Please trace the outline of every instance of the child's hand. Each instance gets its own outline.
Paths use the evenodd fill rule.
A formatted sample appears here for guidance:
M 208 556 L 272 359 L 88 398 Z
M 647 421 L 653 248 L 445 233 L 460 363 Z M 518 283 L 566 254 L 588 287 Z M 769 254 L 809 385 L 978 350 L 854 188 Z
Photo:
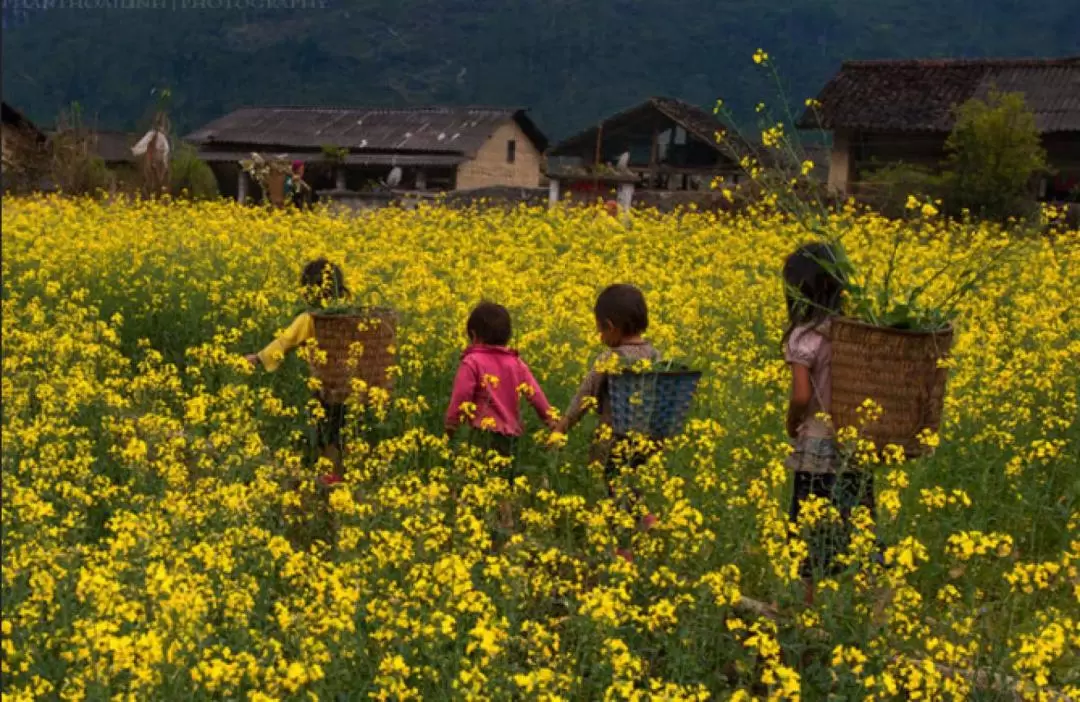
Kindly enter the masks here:
M 251 366 L 257 368 L 260 364 L 259 358 L 257 354 L 251 353 L 253 354 L 245 354 L 244 358 Z

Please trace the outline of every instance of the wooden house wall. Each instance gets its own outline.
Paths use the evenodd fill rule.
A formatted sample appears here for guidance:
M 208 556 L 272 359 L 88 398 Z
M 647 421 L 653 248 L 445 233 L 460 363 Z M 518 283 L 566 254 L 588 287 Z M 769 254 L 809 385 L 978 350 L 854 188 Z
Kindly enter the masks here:
M 945 134 L 915 134 L 880 132 L 860 132 L 849 137 L 849 147 L 851 151 L 851 165 L 853 177 L 859 181 L 869 173 L 888 165 L 903 163 L 937 169 L 944 155 Z
M 837 145 L 846 144 L 850 180 L 844 179 L 842 173 L 830 175 L 830 182 L 838 186 L 843 179 L 846 185 L 842 190 L 855 193 L 873 184 L 873 172 L 883 167 L 901 163 L 920 166 L 939 171 L 946 156 L 945 145 L 947 134 L 922 134 L 875 132 L 842 135 L 846 141 L 838 141 Z M 1059 197 L 1080 185 L 1080 133 L 1057 133 L 1044 136 L 1042 142 L 1047 154 L 1047 161 L 1052 171 L 1046 178 L 1045 194 L 1052 198 Z M 844 154 L 833 153 L 831 168 L 844 170 Z

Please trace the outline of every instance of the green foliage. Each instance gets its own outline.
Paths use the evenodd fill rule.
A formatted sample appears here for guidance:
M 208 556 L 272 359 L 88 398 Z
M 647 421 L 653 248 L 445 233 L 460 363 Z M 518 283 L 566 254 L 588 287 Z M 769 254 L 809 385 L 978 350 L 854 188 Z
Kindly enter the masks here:
M 343 164 L 348 154 L 348 149 L 343 147 L 338 147 L 331 145 L 323 145 L 321 148 L 322 155 L 326 161 L 332 164 Z
M 1027 108 L 1022 94 L 993 92 L 986 100 L 972 99 L 957 108 L 956 123 L 946 143 L 948 155 L 945 163 L 944 184 L 950 210 L 966 209 L 979 216 L 994 219 L 1031 215 L 1035 205 L 1033 178 L 1047 169 L 1046 157 L 1033 115 Z
M 171 164 L 170 185 L 170 190 L 173 196 L 179 196 L 185 193 L 193 200 L 215 199 L 219 194 L 217 182 L 212 170 L 205 162 L 198 158 L 197 151 L 193 146 L 183 143 L 176 150 Z
M 909 211 L 907 204 L 912 195 L 921 201 L 938 199 L 943 196 L 944 178 L 927 167 L 902 162 L 881 167 L 866 174 L 859 185 L 862 189 L 861 199 L 877 211 L 891 218 L 901 218 L 907 215 Z

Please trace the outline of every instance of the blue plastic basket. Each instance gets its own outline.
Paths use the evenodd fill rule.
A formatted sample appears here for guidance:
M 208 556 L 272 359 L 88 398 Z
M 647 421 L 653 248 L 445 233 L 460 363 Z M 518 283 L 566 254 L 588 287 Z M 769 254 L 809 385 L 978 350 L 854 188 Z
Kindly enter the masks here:
M 690 408 L 701 375 L 701 371 L 683 370 L 671 370 L 640 373 L 629 371 L 608 376 L 612 416 L 612 428 L 615 434 L 626 435 L 632 432 L 643 434 L 655 439 L 671 437 L 681 432 Z

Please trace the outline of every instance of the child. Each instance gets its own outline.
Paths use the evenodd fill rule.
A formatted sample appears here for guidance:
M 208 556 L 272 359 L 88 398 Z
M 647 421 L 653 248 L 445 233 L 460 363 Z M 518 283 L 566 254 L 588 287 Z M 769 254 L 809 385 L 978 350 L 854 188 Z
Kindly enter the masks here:
M 302 295 L 309 308 L 316 309 L 333 300 L 349 297 L 341 268 L 323 257 L 305 264 L 301 276 Z M 333 462 L 335 472 L 321 477 L 319 481 L 328 486 L 342 481 L 342 432 L 345 416 L 345 405 L 338 403 L 326 403 L 319 394 L 315 396 L 322 408 L 322 416 L 316 420 L 317 439 L 320 456 Z M 285 354 L 294 348 L 314 338 L 314 321 L 310 312 L 304 312 L 294 319 L 286 331 L 257 354 L 250 354 L 245 357 L 254 367 L 260 365 L 268 371 L 274 371 L 280 366 Z
M 599 356 L 595 365 L 604 365 L 615 354 L 626 366 L 641 360 L 660 361 L 660 353 L 641 336 L 648 329 L 648 313 L 644 296 L 638 288 L 627 284 L 610 285 L 600 293 L 594 306 L 594 314 L 597 330 L 608 349 Z M 601 425 L 611 427 L 610 398 L 605 374 L 593 369 L 585 377 L 564 416 L 555 428 L 555 432 L 566 433 L 578 423 L 592 405 L 600 416 Z M 615 436 L 608 444 L 604 471 L 610 497 L 615 497 L 614 480 L 618 473 L 617 458 L 624 459 L 629 466 L 636 467 L 644 463 L 647 455 L 631 450 L 629 440 L 624 436 Z M 657 522 L 653 515 L 645 515 L 640 525 L 647 530 Z M 628 559 L 628 552 L 620 550 L 620 555 Z
M 794 451 L 786 461 L 794 476 L 794 489 L 790 512 L 792 523 L 797 522 L 803 502 L 813 496 L 827 499 L 840 513 L 843 524 L 839 529 L 821 525 L 813 529 L 809 537 L 810 556 L 799 567 L 806 588 L 806 603 L 813 604 L 813 576 L 818 572 L 836 572 L 835 557 L 846 550 L 849 539 L 849 519 L 853 508 L 862 505 L 873 509 L 873 487 L 871 474 L 853 470 L 843 471 L 831 423 L 818 415 L 829 413 L 831 400 L 831 344 L 829 336 L 829 318 L 840 313 L 844 281 L 836 266 L 838 259 L 837 252 L 827 244 L 815 243 L 802 246 L 786 260 L 783 270 L 789 324 L 783 338 L 785 360 L 791 368 L 793 384 L 786 422 L 787 433 L 794 441 Z
M 452 439 L 464 417 L 468 417 L 475 441 L 507 458 L 513 458 L 517 439 L 524 432 L 519 410 L 519 394 L 524 394 L 542 421 L 551 429 L 555 424 L 549 403 L 527 365 L 519 357 L 516 351 L 507 347 L 512 333 L 511 317 L 505 307 L 491 302 L 481 302 L 472 311 L 467 321 L 466 332 L 470 343 L 462 355 L 445 418 L 446 435 Z M 509 502 L 499 506 L 503 529 L 512 529 L 513 523 Z
M 291 203 L 300 209 L 310 206 L 310 199 L 312 194 L 310 186 L 304 181 L 305 169 L 305 163 L 299 159 L 292 162 L 292 173 L 286 177 L 285 188 L 284 186 L 286 203 Z
M 481 302 L 472 311 L 467 321 L 466 332 L 470 343 L 462 355 L 445 418 L 445 429 L 449 438 L 454 435 L 463 418 L 471 412 L 470 424 L 473 430 L 483 432 L 479 439 L 504 456 L 511 458 L 516 440 L 523 432 L 519 409 L 519 393 L 525 394 L 540 418 L 549 427 L 554 425 L 551 415 L 551 406 L 528 367 L 519 357 L 516 351 L 507 347 L 512 333 L 511 318 L 505 307 L 491 302 Z M 466 410 L 470 404 L 476 408 Z

